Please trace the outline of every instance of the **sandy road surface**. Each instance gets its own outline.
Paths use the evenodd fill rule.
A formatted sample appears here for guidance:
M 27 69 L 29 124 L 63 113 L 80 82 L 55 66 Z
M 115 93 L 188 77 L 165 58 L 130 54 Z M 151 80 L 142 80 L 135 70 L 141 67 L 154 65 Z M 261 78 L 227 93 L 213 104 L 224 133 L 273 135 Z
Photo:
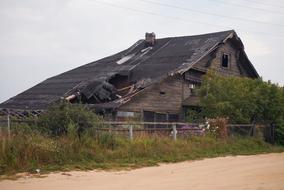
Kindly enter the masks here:
M 284 190 L 284 153 L 269 154 L 248 156 L 224 157 L 216 158 L 190 162 L 186 162 L 170 164 L 162 164 L 161 166 L 144 168 L 130 171 L 109 172 L 101 171 L 79 172 L 58 173 L 49 175 L 45 178 L 24 178 L 14 181 L 5 180 L 0 182 L 0 190 L 79 190 L 143 190 L 220 190 L 227 190 L 231 189 L 242 190 Z

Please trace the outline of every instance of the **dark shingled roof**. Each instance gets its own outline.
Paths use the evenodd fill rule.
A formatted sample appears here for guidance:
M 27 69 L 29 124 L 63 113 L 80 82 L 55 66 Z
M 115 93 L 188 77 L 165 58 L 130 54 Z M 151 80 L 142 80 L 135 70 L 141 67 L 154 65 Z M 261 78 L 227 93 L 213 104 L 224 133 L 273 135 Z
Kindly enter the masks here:
M 123 51 L 108 57 L 90 63 L 50 78 L 25 91 L 1 104 L 0 103 L 0 108 L 34 110 L 41 109 L 45 109 L 49 104 L 69 95 L 75 89 L 80 89 L 88 94 L 96 87 L 96 84 L 99 85 L 108 80 L 116 74 L 128 74 L 130 81 L 138 81 L 142 79 L 147 79 L 151 81 L 154 81 L 166 76 L 173 72 L 182 72 L 188 69 L 196 62 L 213 48 L 235 32 L 231 30 L 220 32 L 201 35 L 177 37 L 173 37 L 158 39 L 153 47 L 145 47 L 144 40 L 139 40 L 131 47 Z

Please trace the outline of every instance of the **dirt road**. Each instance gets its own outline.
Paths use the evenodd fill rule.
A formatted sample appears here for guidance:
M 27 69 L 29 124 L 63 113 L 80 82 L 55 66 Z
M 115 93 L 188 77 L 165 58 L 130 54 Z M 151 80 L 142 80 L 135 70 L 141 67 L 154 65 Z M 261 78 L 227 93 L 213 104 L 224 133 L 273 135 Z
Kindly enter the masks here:
M 100 171 L 59 173 L 51 174 L 44 178 L 24 178 L 14 181 L 5 180 L 0 182 L 0 189 L 3 190 L 89 190 L 153 190 L 212 190 L 216 189 L 221 190 L 266 190 L 284 190 L 284 153 L 271 154 L 248 156 L 224 157 L 196 161 L 171 164 L 165 164 L 155 167 L 150 167 L 129 171 L 110 172 Z

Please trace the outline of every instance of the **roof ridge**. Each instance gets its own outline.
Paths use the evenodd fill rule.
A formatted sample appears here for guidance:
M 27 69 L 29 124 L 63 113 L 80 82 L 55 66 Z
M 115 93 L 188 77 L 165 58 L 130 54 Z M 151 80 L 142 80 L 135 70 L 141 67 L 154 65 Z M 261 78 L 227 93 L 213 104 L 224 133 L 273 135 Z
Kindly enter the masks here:
M 189 35 L 173 36 L 169 37 L 157 38 L 157 40 L 172 38 L 177 38 L 192 37 L 199 37 L 197 36 L 203 37 L 201 36 L 215 35 L 223 33 L 236 33 L 235 30 L 231 29 L 233 30 L 229 30 L 223 31 L 215 32 L 200 34 Z

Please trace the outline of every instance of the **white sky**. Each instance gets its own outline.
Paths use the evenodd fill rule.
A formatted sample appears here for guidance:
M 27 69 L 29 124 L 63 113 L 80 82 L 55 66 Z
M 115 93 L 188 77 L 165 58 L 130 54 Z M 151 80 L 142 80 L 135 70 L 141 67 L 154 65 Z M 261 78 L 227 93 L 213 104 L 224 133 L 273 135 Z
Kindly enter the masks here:
M 234 29 L 241 38 L 245 46 L 246 51 L 250 59 L 259 73 L 265 80 L 269 79 L 276 83 L 284 84 L 284 55 L 283 51 L 284 37 L 284 1 L 278 0 L 168 0 L 77 0 L 0 0 L 0 103 L 19 93 L 48 78 L 76 67 L 118 52 L 129 47 L 139 39 L 144 38 L 145 32 L 155 32 L 158 38 L 172 36 L 199 34 Z M 163 6 L 152 2 L 163 3 Z M 217 13 L 226 17 L 216 16 Z

